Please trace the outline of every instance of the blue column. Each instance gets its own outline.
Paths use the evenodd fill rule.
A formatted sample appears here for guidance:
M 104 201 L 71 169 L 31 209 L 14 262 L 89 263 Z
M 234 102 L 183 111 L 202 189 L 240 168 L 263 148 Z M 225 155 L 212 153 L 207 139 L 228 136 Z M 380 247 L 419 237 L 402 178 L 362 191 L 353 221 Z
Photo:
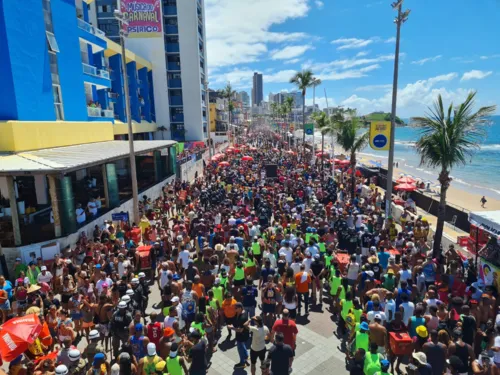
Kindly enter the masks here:
M 142 113 L 145 117 L 145 121 L 151 122 L 150 99 L 149 95 L 149 91 L 148 72 L 146 67 L 138 70 L 139 79 L 141 80 L 140 91 L 141 95 L 144 101 L 144 104 L 140 103 Z
M 129 81 L 129 92 L 131 111 L 132 119 L 138 122 L 142 121 L 141 120 L 139 108 L 138 88 L 138 84 L 136 74 L 136 62 L 132 61 L 127 64 L 127 70 Z
M 87 4 L 84 2 L 82 2 L 83 14 L 83 20 L 88 23 L 89 23 L 89 13 Z
M 112 92 L 118 94 L 118 99 L 117 97 L 114 106 L 115 114 L 119 116 L 120 121 L 125 122 L 127 121 L 125 111 L 125 100 L 123 86 L 123 77 L 121 67 L 121 55 L 117 54 L 109 57 L 109 63 L 112 70 L 111 79 L 112 77 Z
M 149 71 L 148 74 L 149 90 L 150 106 L 151 120 L 155 122 L 156 122 L 155 108 L 154 99 L 154 91 L 153 82 L 152 71 Z

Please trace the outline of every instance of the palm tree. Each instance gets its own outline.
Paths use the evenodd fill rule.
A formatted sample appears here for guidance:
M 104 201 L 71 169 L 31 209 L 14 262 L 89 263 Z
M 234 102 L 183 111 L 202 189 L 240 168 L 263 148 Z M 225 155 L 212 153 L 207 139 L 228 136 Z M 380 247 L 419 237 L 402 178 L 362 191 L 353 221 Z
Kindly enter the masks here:
M 450 175 L 452 168 L 459 165 L 466 165 L 486 136 L 486 127 L 490 122 L 488 117 L 495 113 L 496 106 L 481 107 L 477 112 L 473 112 L 476 92 L 471 92 L 463 103 L 454 108 L 452 102 L 446 111 L 444 107 L 441 95 L 439 95 L 433 107 L 429 109 L 429 114 L 425 117 L 413 118 L 412 124 L 421 129 L 421 136 L 416 144 L 416 148 L 421 158 L 421 164 L 434 168 L 440 168 L 438 179 L 441 185 L 440 198 L 433 250 L 437 252 L 440 248 L 446 214 L 446 195 L 452 179 Z
M 324 177 L 324 136 L 332 131 L 331 123 L 330 120 L 325 112 L 321 111 L 322 112 L 317 112 L 313 113 L 312 118 L 316 126 L 321 132 L 322 139 L 321 140 L 321 165 L 322 177 Z
M 229 120 L 229 124 L 231 124 L 231 119 L 232 111 L 234 110 L 234 106 L 232 100 L 235 94 L 236 96 L 236 91 L 233 90 L 231 85 L 229 81 L 224 88 L 220 92 L 221 95 L 228 100 Z
M 332 131 L 336 139 L 336 141 L 346 152 L 350 154 L 351 180 L 351 197 L 354 198 L 355 194 L 355 183 L 356 161 L 357 163 L 356 155 L 358 152 L 365 148 L 369 141 L 369 132 L 364 129 L 363 125 L 358 118 L 355 110 L 351 110 L 348 112 L 350 119 L 344 118 L 347 111 L 343 110 L 332 116 L 333 127 Z
M 304 154 L 305 152 L 305 100 L 306 92 L 307 88 L 311 87 L 315 84 L 317 85 L 321 83 L 320 80 L 315 78 L 311 70 L 306 70 L 301 72 L 298 72 L 290 79 L 290 83 L 295 84 L 298 89 L 302 91 L 302 101 L 303 99 L 302 108 L 303 136 L 303 140 Z

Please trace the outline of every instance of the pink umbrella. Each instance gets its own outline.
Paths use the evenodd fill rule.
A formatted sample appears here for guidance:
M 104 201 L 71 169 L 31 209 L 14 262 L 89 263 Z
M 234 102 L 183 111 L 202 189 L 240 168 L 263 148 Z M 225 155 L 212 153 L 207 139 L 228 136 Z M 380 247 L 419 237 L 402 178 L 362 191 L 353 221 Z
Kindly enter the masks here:
M 403 177 L 402 177 L 397 180 L 396 183 L 401 184 L 415 184 L 416 180 L 411 177 L 407 176 Z
M 330 155 L 326 152 L 318 152 L 317 154 L 316 152 L 316 157 L 327 157 Z
M 414 185 L 406 183 L 405 183 L 398 185 L 393 188 L 396 190 L 405 191 L 409 192 L 417 190 L 417 187 Z
M 249 156 L 244 156 L 240 159 L 243 161 L 252 161 L 254 160 L 253 157 Z
M 225 161 L 221 162 L 218 164 L 220 167 L 225 167 L 230 166 L 230 163 Z
M 275 148 L 272 148 L 272 151 L 277 152 L 279 152 L 279 149 Z
M 348 160 L 338 160 L 338 161 L 337 163 L 337 159 L 335 159 L 335 163 L 342 167 L 346 167 L 350 165 L 350 161 Z

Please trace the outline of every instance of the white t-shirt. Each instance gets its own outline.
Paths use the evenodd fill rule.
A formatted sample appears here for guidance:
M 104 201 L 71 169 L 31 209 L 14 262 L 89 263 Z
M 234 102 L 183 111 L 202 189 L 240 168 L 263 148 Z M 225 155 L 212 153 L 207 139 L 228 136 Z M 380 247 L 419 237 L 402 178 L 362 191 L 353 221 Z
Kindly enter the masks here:
M 50 271 L 46 271 L 44 276 L 41 272 L 37 277 L 37 282 L 40 283 L 50 283 L 51 279 L 52 281 L 53 276 Z
M 400 284 L 402 281 L 406 281 L 411 278 L 412 274 L 413 273 L 409 270 L 401 270 L 399 271 L 400 279 Z
M 385 312 L 381 311 L 373 311 L 373 310 L 369 312 L 368 311 L 367 318 L 370 324 L 371 323 L 373 322 L 376 315 L 380 315 L 382 320 L 381 324 L 383 325 L 387 319 Z
M 311 264 L 312 264 L 312 258 L 305 258 L 302 263 L 303 264 L 305 265 L 305 272 L 309 272 Z
M 495 364 L 499 364 L 500 362 L 500 351 L 495 351 L 494 354 L 494 360 Z M 494 340 L 494 344 L 493 347 L 498 348 L 500 348 L 500 335 L 497 335 Z
M 188 267 L 188 262 L 190 257 L 190 253 L 188 250 L 184 250 L 179 253 L 179 259 L 182 267 L 185 269 Z
M 236 219 L 233 217 L 232 217 L 228 219 L 228 223 L 231 227 L 232 226 L 236 224 Z
M 282 256 L 282 255 L 285 256 L 286 262 L 289 264 L 291 264 L 293 259 L 292 254 L 293 256 L 293 251 L 291 248 L 281 247 L 279 251 L 279 255 Z
M 413 315 L 415 307 L 414 303 L 410 302 L 405 302 L 407 303 L 401 303 L 401 305 L 399 306 L 403 307 L 404 311 L 403 318 L 403 323 L 407 325 L 409 320 Z
M 75 212 L 76 214 L 76 219 L 78 224 L 82 223 L 86 221 L 86 216 L 85 211 L 81 208 L 77 208 Z
M 160 286 L 162 290 L 167 284 L 168 280 L 168 276 L 169 270 L 163 270 L 163 268 L 160 272 Z
M 96 215 L 98 210 L 97 211 L 97 206 L 95 202 L 88 201 L 87 207 L 89 211 L 91 214 Z
M 221 224 L 221 214 L 219 213 L 218 212 L 214 218 L 214 222 L 216 226 L 217 225 Z
M 105 283 L 107 283 L 109 289 L 112 286 L 113 282 L 110 278 L 106 277 L 106 279 L 105 280 L 99 279 L 96 284 L 96 289 L 97 289 L 99 294 L 101 293 L 103 289 L 102 285 Z
M 252 337 L 251 348 L 254 351 L 261 351 L 265 349 L 266 347 L 265 337 L 269 335 L 269 330 L 267 326 L 260 327 L 252 326 L 250 324 L 249 328 L 252 333 Z
M 290 269 L 291 267 L 294 272 L 294 276 L 295 275 L 300 271 L 300 267 L 301 263 L 295 263 L 295 262 L 291 264 Z
M 358 263 L 349 263 L 347 275 L 347 278 L 350 280 L 355 280 L 357 279 L 360 267 Z
M 118 262 L 118 273 L 121 278 L 124 275 L 126 267 L 128 267 L 130 265 L 130 261 L 126 260 L 122 262 Z
M 387 300 L 385 306 L 385 312 L 388 322 L 391 322 L 393 319 L 394 321 L 394 317 L 396 310 L 396 304 L 394 300 Z M 392 319 L 390 318 L 391 316 L 390 311 L 392 311 Z

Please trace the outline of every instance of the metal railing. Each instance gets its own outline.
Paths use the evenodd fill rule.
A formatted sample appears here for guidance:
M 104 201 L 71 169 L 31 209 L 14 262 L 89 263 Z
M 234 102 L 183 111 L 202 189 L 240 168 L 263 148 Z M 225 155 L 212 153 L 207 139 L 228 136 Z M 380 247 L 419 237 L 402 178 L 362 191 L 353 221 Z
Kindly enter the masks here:
M 110 76 L 109 71 L 102 69 L 98 69 L 98 75 L 103 78 L 108 79 L 110 79 Z
M 99 29 L 88 23 L 83 20 L 84 19 L 79 18 L 77 19 L 79 28 L 80 28 L 90 33 L 99 37 L 103 38 L 105 37 L 105 33 Z
M 102 115 L 103 117 L 112 118 L 114 117 L 114 111 L 109 109 L 106 109 L 102 110 Z
M 101 117 L 101 108 L 95 107 L 87 107 L 88 116 L 93 117 Z
M 88 64 L 84 63 L 82 63 L 83 68 L 83 72 L 87 74 L 97 76 L 97 68 Z
M 120 94 L 112 92 L 108 92 L 108 97 L 111 98 L 116 99 L 120 96 L 118 95 Z

